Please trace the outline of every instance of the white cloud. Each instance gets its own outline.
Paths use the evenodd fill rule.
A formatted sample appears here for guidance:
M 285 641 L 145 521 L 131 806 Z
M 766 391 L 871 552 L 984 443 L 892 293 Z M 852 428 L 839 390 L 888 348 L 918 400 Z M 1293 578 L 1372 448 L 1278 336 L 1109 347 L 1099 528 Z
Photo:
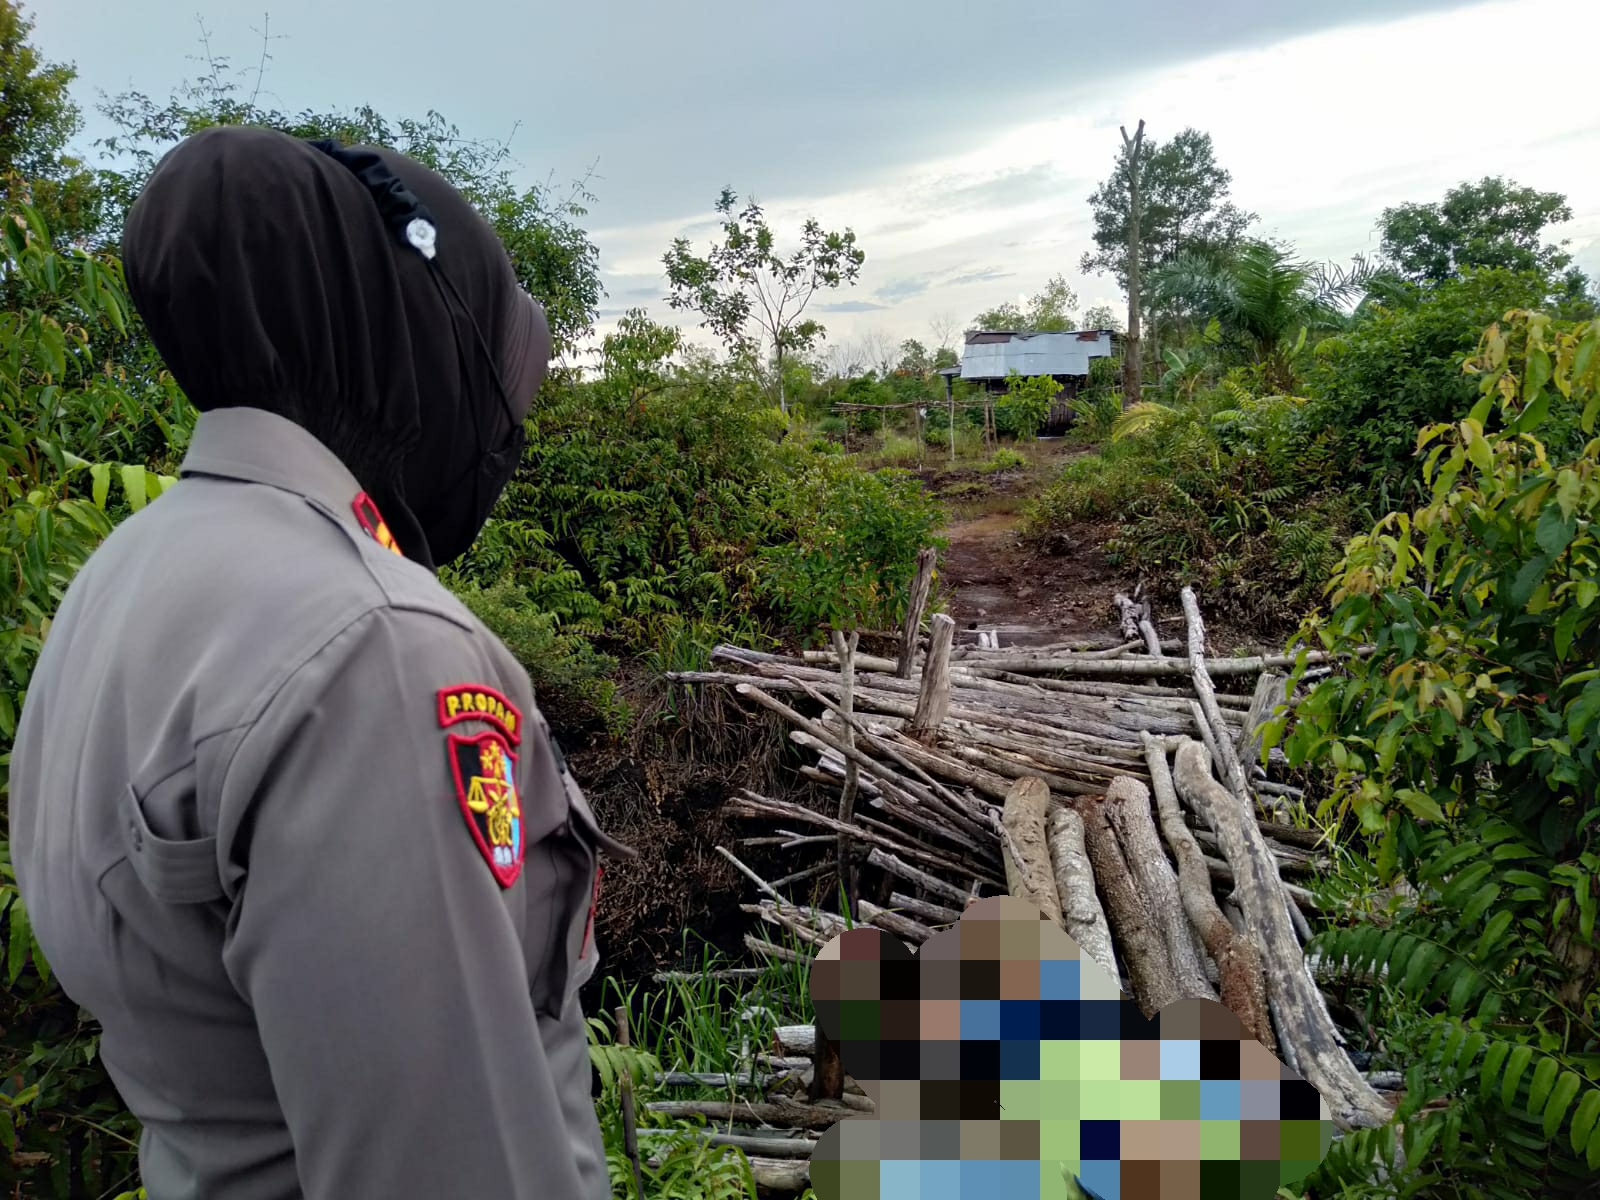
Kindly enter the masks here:
M 924 163 L 892 184 L 812 196 L 762 197 L 780 236 L 813 214 L 827 227 L 852 226 L 869 256 L 858 288 L 818 303 L 883 302 L 878 290 L 909 278 L 936 277 L 934 285 L 885 311 L 828 314 L 829 331 L 838 339 L 878 330 L 894 337 L 925 336 L 931 316 L 949 311 L 961 318 L 1035 288 L 1059 271 L 1078 292 L 1083 305 L 1122 302 L 1110 280 L 1079 275 L 1078 258 L 1092 243 L 1087 197 L 1113 163 L 1120 141 L 1117 125 L 1143 117 L 1153 137 L 1165 138 L 1190 124 L 1212 134 L 1220 163 L 1232 172 L 1234 201 L 1261 215 L 1259 231 L 1293 241 L 1305 257 L 1341 259 L 1377 249 L 1376 221 L 1387 204 L 1433 200 L 1460 181 L 1494 173 L 1567 196 L 1576 216 L 1554 235 L 1571 237 L 1593 270 L 1600 261 L 1600 106 L 1594 99 L 1592 48 L 1600 42 L 1600 6 L 1589 0 L 1519 0 L 1427 15 L 1382 25 L 1348 27 L 1097 84 L 1060 115 L 1003 129 L 980 149 Z M 660 257 L 672 238 L 689 230 L 703 248 L 707 215 L 688 212 L 676 220 L 595 232 L 607 272 L 659 278 Z M 1538 65 L 1505 59 L 1511 35 L 1521 44 L 1538 44 Z M 1009 276 L 954 285 L 948 279 L 986 272 Z M 673 317 L 664 304 L 653 304 L 657 320 Z M 1528 89 L 1528 72 L 1537 69 L 1537 88 Z

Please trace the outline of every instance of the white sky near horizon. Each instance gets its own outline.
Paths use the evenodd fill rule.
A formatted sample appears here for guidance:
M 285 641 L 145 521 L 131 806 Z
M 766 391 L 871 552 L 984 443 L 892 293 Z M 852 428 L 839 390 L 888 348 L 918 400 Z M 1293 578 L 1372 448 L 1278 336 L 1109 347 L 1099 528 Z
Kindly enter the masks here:
M 1590 0 L 1395 0 L 1283 7 L 1268 0 L 1218 0 L 1215 31 L 1178 0 L 1147 0 L 1115 10 L 1039 2 L 977 20 L 960 3 L 846 5 L 830 21 L 831 0 L 814 0 L 813 28 L 763 62 L 786 28 L 770 10 L 703 0 L 667 14 L 638 0 L 598 0 L 578 14 L 535 3 L 509 11 L 501 0 L 460 0 L 455 24 L 429 32 L 436 7 L 351 0 L 333 14 L 313 0 L 292 0 L 272 13 L 267 98 L 290 111 L 367 102 L 394 116 L 437 107 L 469 133 L 496 137 L 520 121 L 512 146 L 527 181 L 577 175 L 598 159 L 589 231 L 599 249 L 607 292 L 599 333 L 635 305 L 662 321 L 693 325 L 666 305 L 661 256 L 676 235 L 704 248 L 722 185 L 759 199 L 783 239 L 807 216 L 854 230 L 868 257 L 858 285 L 813 301 L 834 342 L 934 340 L 930 327 L 942 315 L 959 331 L 979 310 L 1026 298 L 1056 272 L 1065 275 L 1084 306 L 1123 303 L 1113 281 L 1077 270 L 1093 230 L 1087 197 L 1114 164 L 1123 123 L 1163 140 L 1187 125 L 1210 132 L 1238 205 L 1260 215 L 1254 232 L 1292 241 L 1303 258 L 1342 261 L 1377 250 L 1376 222 L 1385 205 L 1436 201 L 1453 184 L 1492 173 L 1567 196 L 1575 218 L 1556 230 L 1589 273 L 1600 279 L 1600 99 L 1592 59 L 1600 38 L 1600 4 Z M 36 10 L 33 40 L 47 60 L 75 62 L 87 141 L 108 128 L 93 110 L 97 94 L 134 87 L 161 98 L 196 69 L 196 14 L 141 2 L 52 0 Z M 243 67 L 260 52 L 261 15 L 231 0 L 206 6 L 213 45 Z M 555 52 L 506 57 L 520 21 L 561 41 Z M 1067 30 L 1078 42 L 1053 60 L 1048 46 Z M 1141 38 L 1153 49 L 1131 61 L 1121 46 Z M 914 13 L 940 25 L 906 31 Z

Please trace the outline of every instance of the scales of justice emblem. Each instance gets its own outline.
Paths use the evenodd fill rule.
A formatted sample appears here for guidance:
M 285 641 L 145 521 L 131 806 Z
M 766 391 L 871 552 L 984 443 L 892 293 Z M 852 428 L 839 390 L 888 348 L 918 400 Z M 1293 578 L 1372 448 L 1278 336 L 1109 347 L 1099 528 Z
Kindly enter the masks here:
M 510 887 L 519 876 L 523 858 L 520 800 L 515 783 L 515 757 L 498 732 L 487 732 L 471 737 L 450 735 L 452 765 L 460 804 L 479 849 L 502 887 Z

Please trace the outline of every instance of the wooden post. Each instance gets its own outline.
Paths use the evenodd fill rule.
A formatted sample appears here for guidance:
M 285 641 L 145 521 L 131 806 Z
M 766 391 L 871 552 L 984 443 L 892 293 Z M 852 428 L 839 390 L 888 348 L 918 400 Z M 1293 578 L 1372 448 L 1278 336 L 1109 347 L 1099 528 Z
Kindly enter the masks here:
M 951 692 L 950 659 L 955 623 L 948 614 L 938 613 L 931 618 L 930 643 L 925 661 L 919 696 L 909 731 L 911 736 L 926 740 L 935 735 L 948 714 Z
M 1141 118 L 1134 137 L 1129 139 L 1124 126 L 1121 131 L 1124 140 L 1129 179 L 1129 207 L 1127 279 L 1129 309 L 1128 330 L 1124 340 L 1124 385 L 1123 406 L 1125 410 L 1141 401 L 1142 368 L 1140 338 L 1141 296 L 1141 240 L 1142 206 L 1141 179 L 1143 140 L 1145 124 Z
M 639 1152 L 631 1075 L 627 1070 L 621 1074 L 620 1087 L 624 1132 L 625 1151 L 631 1165 L 638 1200 L 644 1200 L 645 1193 Z M 617 1046 L 627 1048 L 630 1044 L 627 1006 L 619 1006 L 616 1010 Z
M 955 460 L 955 407 L 953 397 L 953 376 L 945 376 L 947 392 L 947 399 L 949 423 L 948 429 L 949 437 L 950 460 L 953 467 Z
M 916 574 L 912 585 L 909 603 L 902 631 L 900 650 L 897 667 L 897 676 L 902 679 L 909 678 L 913 667 L 922 618 L 931 592 L 932 580 L 938 554 L 933 548 L 925 548 L 918 554 Z
M 1026 901 L 1058 926 L 1064 925 L 1049 847 L 1047 828 L 1050 795 L 1048 787 L 1042 779 L 1030 776 L 1018 780 L 1008 792 L 1001 819 L 1002 849 L 1008 890 L 1012 896 Z

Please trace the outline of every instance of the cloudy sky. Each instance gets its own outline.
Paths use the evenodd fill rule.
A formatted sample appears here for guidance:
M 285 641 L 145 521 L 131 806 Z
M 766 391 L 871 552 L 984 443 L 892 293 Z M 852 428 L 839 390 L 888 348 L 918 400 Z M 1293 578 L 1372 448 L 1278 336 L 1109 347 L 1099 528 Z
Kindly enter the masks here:
M 1112 167 L 1124 122 L 1162 140 L 1189 124 L 1211 133 L 1239 205 L 1260 215 L 1257 232 L 1292 240 L 1306 257 L 1341 260 L 1376 249 L 1375 221 L 1386 204 L 1437 200 L 1451 184 L 1493 173 L 1568 196 L 1575 219 L 1557 232 L 1600 277 L 1600 113 L 1591 54 L 1600 41 L 1600 5 L 1591 0 L 1144 0 L 1094 6 L 1062 0 L 992 0 L 986 7 L 947 0 L 812 0 L 804 5 L 718 0 L 596 0 L 560 5 L 482 0 L 211 0 L 202 8 L 213 51 L 249 66 L 260 56 L 264 6 L 270 8 L 271 54 L 263 95 L 287 110 L 369 104 L 392 116 L 438 109 L 472 135 L 514 137 L 511 148 L 528 182 L 596 172 L 589 227 L 600 250 L 608 293 L 602 328 L 631 306 L 669 320 L 660 256 L 676 235 L 705 241 L 723 185 L 760 200 L 782 235 L 813 214 L 828 227 L 853 227 L 868 257 L 858 286 L 816 301 L 834 341 L 925 339 L 942 316 L 958 330 L 979 310 L 1032 293 L 1053 273 L 1064 273 L 1085 306 L 1122 300 L 1111 280 L 1077 271 L 1091 231 L 1087 196 Z M 49 59 L 76 63 L 78 100 L 90 111 L 99 93 L 134 88 L 162 97 L 197 69 L 198 31 L 194 9 L 140 0 L 34 0 L 35 42 Z M 84 139 L 106 131 L 91 111 Z

